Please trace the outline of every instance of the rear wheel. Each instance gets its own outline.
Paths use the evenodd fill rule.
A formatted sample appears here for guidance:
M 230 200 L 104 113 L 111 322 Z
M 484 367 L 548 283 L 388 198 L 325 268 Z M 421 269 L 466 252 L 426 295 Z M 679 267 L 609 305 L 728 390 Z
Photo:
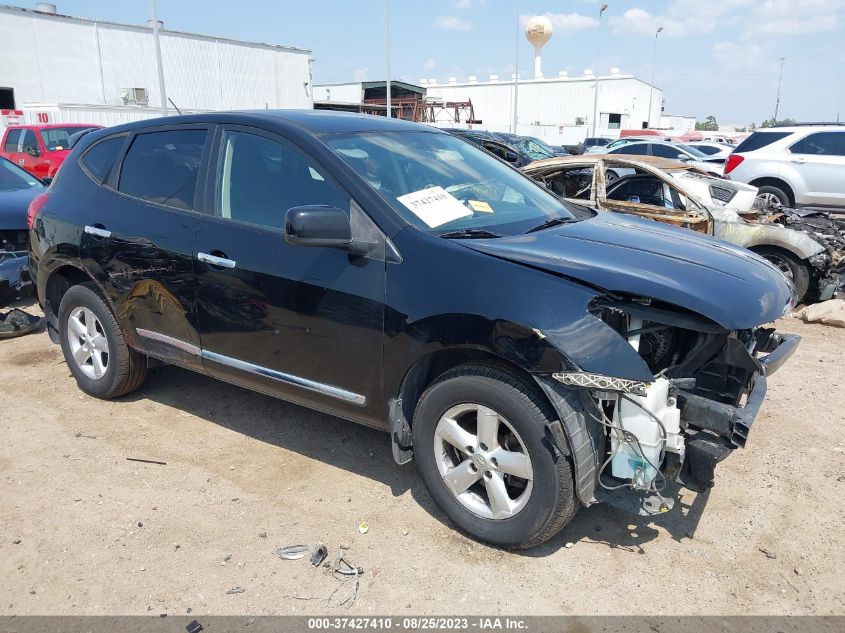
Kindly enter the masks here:
M 146 377 L 146 357 L 127 346 L 122 333 L 108 306 L 89 284 L 72 286 L 62 298 L 58 316 L 61 347 L 67 364 L 81 390 L 95 397 L 108 399 L 124 395 L 138 388 Z
M 571 465 L 566 457 L 556 454 L 549 446 L 545 436 L 546 425 L 553 419 L 546 404 L 531 385 L 498 368 L 482 366 L 461 366 L 442 375 L 423 394 L 416 409 L 413 426 L 415 457 L 419 471 L 435 503 L 463 530 L 475 538 L 497 546 L 512 548 L 526 548 L 547 541 L 572 519 L 577 509 Z
M 774 208 L 778 206 L 790 207 L 790 202 L 789 197 L 785 191 L 778 187 L 771 185 L 764 185 L 759 187 L 757 197 L 766 209 Z
M 762 247 L 754 250 L 760 255 L 776 266 L 793 284 L 799 301 L 805 296 L 809 287 L 810 273 L 808 266 L 792 254 L 775 248 Z

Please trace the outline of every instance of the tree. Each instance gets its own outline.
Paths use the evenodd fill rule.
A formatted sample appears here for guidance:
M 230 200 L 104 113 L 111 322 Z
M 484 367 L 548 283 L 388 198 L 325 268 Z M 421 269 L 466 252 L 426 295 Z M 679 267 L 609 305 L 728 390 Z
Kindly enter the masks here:
M 700 131 L 718 131 L 719 127 L 715 115 L 710 115 L 702 122 L 696 122 L 695 126 L 695 130 Z
M 760 126 L 762 128 L 793 126 L 796 124 L 796 120 L 789 118 L 778 120 L 772 118 L 762 122 Z

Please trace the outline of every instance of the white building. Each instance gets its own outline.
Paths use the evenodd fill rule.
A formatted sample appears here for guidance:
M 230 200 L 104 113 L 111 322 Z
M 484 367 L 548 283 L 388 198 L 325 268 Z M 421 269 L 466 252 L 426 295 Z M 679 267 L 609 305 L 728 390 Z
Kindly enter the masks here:
M 623 74 L 614 67 L 608 75 L 599 75 L 596 101 L 596 78 L 592 71 L 586 71 L 582 76 L 572 77 L 562 72 L 556 77 L 519 80 L 517 98 L 517 133 L 539 137 L 553 144 L 576 143 L 589 136 L 618 137 L 621 129 L 639 129 L 643 127 L 659 127 L 663 98 L 663 91 L 631 75 Z M 463 83 L 451 77 L 447 84 L 439 84 L 433 80 L 419 82 L 427 89 L 427 100 L 463 101 L 471 99 L 476 119 L 482 123 L 474 126 L 497 132 L 513 132 L 515 83 L 512 78 L 504 81 L 493 75 L 488 81 L 480 82 L 473 76 Z M 594 113 L 597 109 L 598 115 L 594 135 L 593 130 Z
M 37 10 L 0 5 L 0 110 L 23 112 L 22 119 L 28 123 L 82 121 L 109 124 L 161 115 L 161 102 L 152 27 L 147 25 L 132 25 L 56 14 L 54 5 L 39 4 Z M 219 37 L 181 32 L 160 28 L 160 42 L 166 95 L 182 111 L 198 111 L 261 108 L 311 108 L 311 51 L 296 48 L 238 41 Z

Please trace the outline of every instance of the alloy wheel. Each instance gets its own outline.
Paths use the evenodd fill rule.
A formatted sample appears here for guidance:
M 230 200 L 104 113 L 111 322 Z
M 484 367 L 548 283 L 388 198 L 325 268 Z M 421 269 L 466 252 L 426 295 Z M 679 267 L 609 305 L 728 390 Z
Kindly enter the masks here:
M 107 372 L 109 360 L 109 346 L 102 324 L 90 308 L 79 307 L 70 312 L 67 322 L 67 338 L 72 356 L 79 369 L 89 378 L 93 380 L 100 380 Z
M 508 519 L 523 509 L 531 496 L 534 475 L 532 464 L 523 440 L 505 418 L 491 408 L 478 404 L 466 403 L 452 407 L 442 415 L 435 429 L 434 452 L 439 472 L 447 488 L 464 507 L 478 516 L 489 519 Z

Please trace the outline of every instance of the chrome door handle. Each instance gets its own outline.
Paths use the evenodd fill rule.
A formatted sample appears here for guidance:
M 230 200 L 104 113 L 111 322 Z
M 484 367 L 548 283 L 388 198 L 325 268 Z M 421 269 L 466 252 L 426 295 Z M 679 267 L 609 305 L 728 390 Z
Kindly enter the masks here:
M 196 257 L 201 261 L 208 264 L 225 268 L 232 269 L 236 267 L 236 261 L 216 256 L 211 254 L 199 252 Z
M 91 235 L 104 238 L 108 238 L 111 236 L 111 232 L 103 228 L 95 226 L 85 225 L 84 228 L 84 232 Z
M 796 159 L 791 159 L 791 162 L 798 164 L 804 164 L 805 162 L 805 160 L 801 158 L 794 158 Z

